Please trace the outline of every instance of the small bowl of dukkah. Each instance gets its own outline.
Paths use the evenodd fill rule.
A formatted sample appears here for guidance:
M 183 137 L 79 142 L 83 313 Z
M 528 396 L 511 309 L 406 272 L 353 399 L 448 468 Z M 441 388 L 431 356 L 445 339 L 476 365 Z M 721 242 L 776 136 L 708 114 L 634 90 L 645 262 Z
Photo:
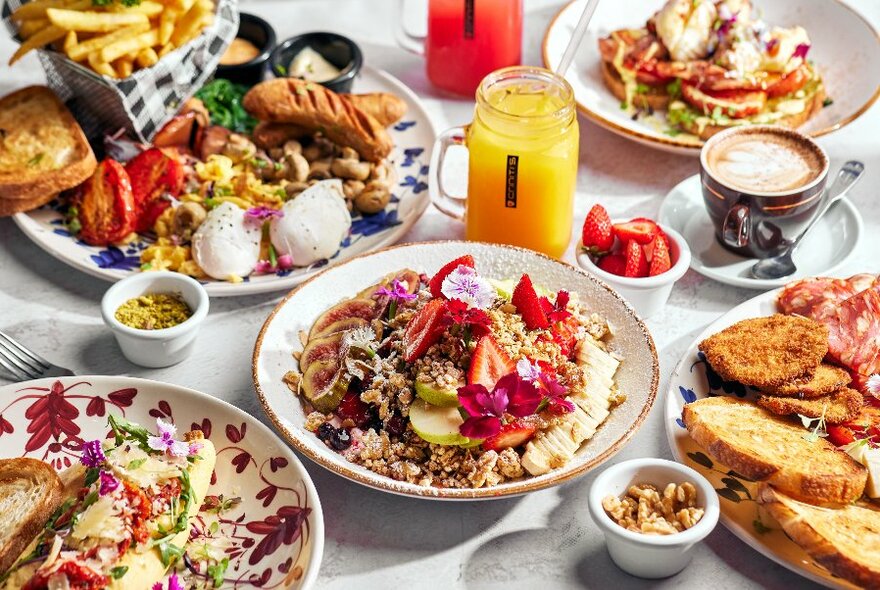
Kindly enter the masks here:
M 113 333 L 124 356 L 133 363 L 144 367 L 159 368 L 179 363 L 191 354 L 200 326 L 208 312 L 209 298 L 203 286 L 192 278 L 178 273 L 165 271 L 151 271 L 127 277 L 109 288 L 102 299 L 101 306 L 102 318 Z
M 689 564 L 693 555 L 693 547 L 707 536 L 716 526 L 720 512 L 718 497 L 710 482 L 694 470 L 681 464 L 657 458 L 643 458 L 618 463 L 604 470 L 594 481 L 589 492 L 588 506 L 593 520 L 604 533 L 609 554 L 616 565 L 633 576 L 652 579 L 669 577 L 679 572 Z

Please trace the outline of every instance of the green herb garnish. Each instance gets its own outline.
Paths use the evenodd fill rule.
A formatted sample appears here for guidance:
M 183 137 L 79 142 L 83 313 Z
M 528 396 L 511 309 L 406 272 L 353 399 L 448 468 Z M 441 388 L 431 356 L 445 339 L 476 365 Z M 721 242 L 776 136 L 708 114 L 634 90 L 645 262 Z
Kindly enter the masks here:
M 43 152 L 41 152 L 37 154 L 27 162 L 27 167 L 32 167 L 36 166 L 41 162 L 45 155 Z
M 128 463 L 127 468 L 129 470 L 135 470 L 143 466 L 146 461 L 146 458 L 139 459 L 133 460 Z
M 222 585 L 224 581 L 224 576 L 229 564 L 229 558 L 224 556 L 223 560 L 216 564 L 207 567 L 207 574 L 212 580 L 214 587 L 218 587 Z
M 202 101 L 209 112 L 212 124 L 219 125 L 238 133 L 251 133 L 257 122 L 244 108 L 241 103 L 244 96 L 250 88 L 246 86 L 233 83 L 225 79 L 217 78 L 206 85 L 196 93 L 196 97 Z
M 648 85 L 641 83 L 637 83 L 635 90 L 636 94 L 646 94 L 650 91 L 650 87 Z
M 830 97 L 826 97 L 822 102 L 822 106 L 825 107 L 831 106 L 834 102 Z
M 111 578 L 116 579 L 120 579 L 126 574 L 128 570 L 128 566 L 118 566 L 112 568 L 109 573 Z
M 678 98 L 681 94 L 681 79 L 676 78 L 674 81 L 667 84 L 666 89 L 671 98 Z

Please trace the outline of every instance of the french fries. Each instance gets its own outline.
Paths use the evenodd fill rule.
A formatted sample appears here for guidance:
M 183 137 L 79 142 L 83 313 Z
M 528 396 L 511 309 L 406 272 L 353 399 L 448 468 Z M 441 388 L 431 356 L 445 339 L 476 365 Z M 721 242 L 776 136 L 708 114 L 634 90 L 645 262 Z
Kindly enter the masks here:
M 9 18 L 17 25 L 21 44 L 10 60 L 10 66 L 33 49 L 50 48 L 63 53 L 70 59 L 88 66 L 98 74 L 115 78 L 130 77 L 135 70 L 152 67 L 165 55 L 197 38 L 213 21 L 215 8 L 214 0 L 143 0 L 128 7 L 119 0 L 110 0 L 97 4 L 92 0 L 31 0 L 14 11 Z

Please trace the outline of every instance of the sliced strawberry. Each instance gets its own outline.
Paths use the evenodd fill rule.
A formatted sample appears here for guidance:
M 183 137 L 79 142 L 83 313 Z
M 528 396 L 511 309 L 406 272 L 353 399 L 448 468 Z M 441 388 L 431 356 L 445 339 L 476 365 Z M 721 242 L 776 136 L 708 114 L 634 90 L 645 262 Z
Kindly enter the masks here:
M 446 301 L 442 299 L 434 299 L 429 302 L 412 317 L 407 325 L 403 338 L 405 361 L 411 362 L 423 356 L 428 349 L 439 340 L 445 330 L 446 324 Z
M 443 297 L 441 290 L 442 284 L 446 277 L 450 274 L 457 268 L 463 265 L 471 268 L 475 268 L 475 262 L 473 256 L 469 255 L 464 255 L 444 265 L 434 276 L 429 282 L 429 286 L 432 296 L 438 298 Z
M 491 392 L 500 378 L 515 371 L 516 365 L 506 352 L 491 335 L 485 335 L 479 339 L 471 356 L 470 364 L 467 375 L 469 384 L 482 384 Z
M 647 244 L 643 246 L 644 251 L 649 264 L 652 260 L 654 247 L 658 240 L 662 240 L 665 244 L 667 251 L 669 250 L 670 246 L 669 237 L 661 230 L 663 229 L 658 229 L 658 232 L 654 240 Z
M 577 336 L 580 326 L 580 324 L 575 316 L 569 316 L 563 320 L 555 323 L 551 328 L 553 339 L 559 346 L 563 354 L 567 357 L 572 357 L 577 340 Z
M 582 232 L 582 243 L 585 249 L 593 253 L 601 253 L 610 251 L 614 243 L 614 235 L 611 220 L 606 210 L 602 205 L 596 204 L 591 208 L 584 221 Z
M 642 245 L 650 243 L 656 234 L 660 231 L 658 226 L 654 221 L 644 218 L 637 218 L 628 222 L 616 224 L 613 226 L 615 234 L 624 243 L 633 240 Z
M 515 288 L 512 297 L 511 301 L 523 319 L 526 326 L 529 330 L 542 329 L 549 327 L 549 320 L 545 311 L 528 275 L 524 274 Z
M 502 426 L 500 431 L 496 434 L 484 440 L 482 446 L 484 450 L 492 450 L 499 451 L 508 448 L 513 448 L 518 447 L 526 443 L 533 437 L 537 430 L 536 426 L 532 424 L 518 420 L 516 420 Z
M 349 391 L 344 396 L 336 410 L 337 415 L 343 419 L 352 419 L 359 427 L 368 423 L 370 419 L 369 405 L 360 399 L 360 394 L 356 391 Z
M 625 262 L 624 276 L 634 278 L 644 277 L 648 276 L 649 268 L 642 246 L 634 240 L 630 240 L 626 244 L 624 252 Z
M 610 254 L 603 257 L 598 261 L 597 266 L 606 272 L 620 276 L 624 275 L 626 264 L 626 259 L 624 255 L 620 254 Z
M 672 265 L 668 242 L 664 235 L 657 235 L 651 244 L 652 255 L 649 268 L 649 276 L 657 276 L 669 270 Z M 647 245 L 644 250 L 647 251 Z

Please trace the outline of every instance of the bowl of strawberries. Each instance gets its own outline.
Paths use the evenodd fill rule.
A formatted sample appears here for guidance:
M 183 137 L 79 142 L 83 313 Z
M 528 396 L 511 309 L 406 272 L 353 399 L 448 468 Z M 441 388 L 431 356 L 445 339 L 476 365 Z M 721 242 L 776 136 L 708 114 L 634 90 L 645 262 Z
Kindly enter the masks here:
M 640 217 L 628 220 L 612 221 L 606 209 L 599 203 L 591 208 L 584 221 L 581 247 L 577 257 L 581 267 L 606 282 L 628 301 L 643 318 L 648 318 L 658 313 L 665 306 L 675 282 L 683 276 L 690 265 L 691 253 L 686 241 L 678 232 L 647 218 Z

